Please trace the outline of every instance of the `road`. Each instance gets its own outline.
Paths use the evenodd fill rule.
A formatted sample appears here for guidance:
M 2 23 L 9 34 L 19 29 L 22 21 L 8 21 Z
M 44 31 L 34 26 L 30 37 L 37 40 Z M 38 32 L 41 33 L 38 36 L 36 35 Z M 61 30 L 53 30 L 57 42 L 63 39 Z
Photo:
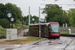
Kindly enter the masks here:
M 36 42 L 28 44 L 22 44 L 14 45 L 10 45 L 10 47 L 3 47 L 5 48 L 1 47 L 0 50 L 75 50 L 75 37 L 65 37 L 61 36 L 60 39 L 54 39 L 56 40 L 51 39 L 53 40 L 47 39 L 46 39 Z M 12 46 L 13 46 L 13 47 L 12 48 Z
M 60 37 L 60 40 L 56 39 L 57 40 L 53 40 L 45 39 L 45 40 L 34 43 L 26 45 L 22 45 L 20 48 L 16 48 L 12 50 L 75 50 L 75 38 L 73 37 Z

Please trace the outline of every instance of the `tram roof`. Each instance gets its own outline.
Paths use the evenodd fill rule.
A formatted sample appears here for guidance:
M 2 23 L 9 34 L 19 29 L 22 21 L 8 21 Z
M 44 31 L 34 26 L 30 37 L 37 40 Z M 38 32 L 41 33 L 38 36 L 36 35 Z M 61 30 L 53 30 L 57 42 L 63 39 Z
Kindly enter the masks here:
M 40 23 L 42 25 L 48 25 L 50 23 Z M 36 24 L 29 24 L 32 25 L 39 25 L 39 23 Z
M 47 23 L 40 23 L 42 25 L 54 24 L 60 24 L 57 22 L 51 22 Z M 36 24 L 29 24 L 32 25 L 39 25 L 39 23 Z

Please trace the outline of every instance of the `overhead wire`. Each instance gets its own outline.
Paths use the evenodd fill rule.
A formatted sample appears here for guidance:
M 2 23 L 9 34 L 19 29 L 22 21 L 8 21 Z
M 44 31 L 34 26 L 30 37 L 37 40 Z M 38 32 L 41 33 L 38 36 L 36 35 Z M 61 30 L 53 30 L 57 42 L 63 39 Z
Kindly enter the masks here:
M 75 5 L 72 0 L 67 0 L 66 2 L 61 2 L 63 3 L 57 5 L 64 7 L 63 6 L 64 4 L 65 7 L 63 8 Z M 69 2 L 72 1 L 71 3 L 67 4 L 65 4 L 69 1 Z
M 72 4 L 73 2 L 73 1 L 69 4 L 64 4 L 67 3 L 67 1 L 60 4 L 64 5 L 66 6 L 63 8 L 71 6 L 70 4 L 71 4 L 74 5 Z M 33 13 L 40 11 L 38 10 L 35 10 L 33 11 L 30 12 Z M 61 6 L 59 3 L 58 5 Z M 71 0 L 67 0 L 69 1 Z M 56 2 L 55 4 L 57 4 Z

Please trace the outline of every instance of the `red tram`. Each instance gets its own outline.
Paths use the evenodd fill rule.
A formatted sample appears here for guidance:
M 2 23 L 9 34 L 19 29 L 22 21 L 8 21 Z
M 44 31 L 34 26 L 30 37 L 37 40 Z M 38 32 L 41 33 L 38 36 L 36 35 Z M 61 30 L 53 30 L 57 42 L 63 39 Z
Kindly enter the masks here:
M 56 38 L 60 38 L 60 35 L 59 24 L 58 22 L 51 22 L 49 23 L 41 23 L 41 37 Z M 30 24 L 29 27 L 29 31 L 31 36 L 39 36 L 39 24 Z

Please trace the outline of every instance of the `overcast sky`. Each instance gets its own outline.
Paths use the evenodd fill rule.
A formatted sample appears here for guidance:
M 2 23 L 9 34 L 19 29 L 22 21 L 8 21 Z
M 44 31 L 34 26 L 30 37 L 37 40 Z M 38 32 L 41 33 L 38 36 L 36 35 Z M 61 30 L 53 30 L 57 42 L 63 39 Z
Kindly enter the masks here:
M 19 7 L 21 8 L 22 12 L 24 15 L 25 16 L 29 14 L 28 11 L 29 11 L 28 8 L 30 5 L 30 14 L 34 15 L 39 16 L 39 6 L 42 8 L 46 7 L 45 6 L 45 4 L 63 4 L 59 6 L 63 6 L 61 7 L 65 10 L 69 10 L 69 8 L 75 8 L 75 5 L 72 4 L 75 4 L 75 1 L 71 0 L 60 0 L 56 1 L 52 0 L 0 0 L 0 3 L 7 4 L 5 3 L 10 3 L 15 4 Z M 45 14 L 41 14 L 41 18 L 44 18 Z M 69 5 L 62 5 L 64 4 L 71 4 Z M 43 5 L 42 6 L 42 4 L 43 4 Z M 42 13 L 42 10 L 41 11 Z

